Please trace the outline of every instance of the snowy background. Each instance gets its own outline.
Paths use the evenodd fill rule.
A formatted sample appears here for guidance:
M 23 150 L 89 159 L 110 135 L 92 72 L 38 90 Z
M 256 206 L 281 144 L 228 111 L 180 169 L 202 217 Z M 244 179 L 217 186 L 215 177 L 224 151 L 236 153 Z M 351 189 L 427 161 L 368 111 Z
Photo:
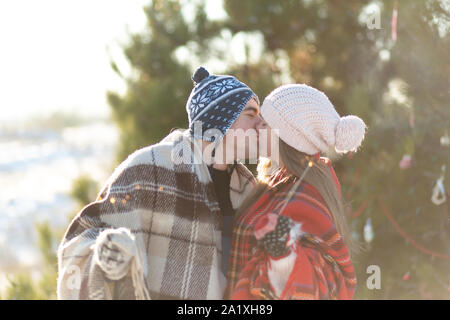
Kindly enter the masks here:
M 0 2 L 0 112 L 0 292 L 7 284 L 6 275 L 12 277 L 17 272 L 39 273 L 40 254 L 36 241 L 36 223 L 47 221 L 52 227 L 65 229 L 80 206 L 69 195 L 74 180 L 84 173 L 100 184 L 111 174 L 118 132 L 110 119 L 110 109 L 106 100 L 107 90 L 123 94 L 126 90 L 125 82 L 111 69 L 110 62 L 112 58 L 126 77 L 132 72 L 121 47 L 129 40 L 129 33 L 141 32 L 147 22 L 143 8 L 149 0 L 139 0 L 110 2 L 106 0 L 66 2 L 55 0 L 18 0 Z M 55 114 L 63 115 L 64 123 L 54 119 L 51 127 L 48 120 Z M 85 120 L 72 122 L 71 115 Z
M 69 217 L 74 214 L 79 207 L 69 195 L 73 181 L 82 174 L 86 174 L 100 183 L 106 179 L 112 171 L 112 166 L 118 133 L 116 128 L 109 121 L 93 121 L 87 124 L 71 127 L 66 127 L 59 130 L 40 129 L 26 130 L 20 126 L 15 128 L 0 126 L 0 184 L 2 188 L 0 195 L 0 274 L 10 274 L 22 270 L 39 270 L 40 259 L 39 252 L 36 246 L 36 236 L 35 223 L 47 221 L 52 227 L 65 229 L 69 222 Z

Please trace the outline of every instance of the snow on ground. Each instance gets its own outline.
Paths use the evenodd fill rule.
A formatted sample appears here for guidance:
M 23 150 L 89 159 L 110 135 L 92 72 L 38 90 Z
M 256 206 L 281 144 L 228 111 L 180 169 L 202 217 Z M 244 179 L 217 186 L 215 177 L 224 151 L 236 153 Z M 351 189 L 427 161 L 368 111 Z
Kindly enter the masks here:
M 104 182 L 111 173 L 118 133 L 115 125 L 102 121 L 74 127 L 67 127 L 58 132 L 49 130 L 14 130 L 2 131 L 0 126 L 0 184 L 1 188 L 0 197 L 0 273 L 7 274 L 22 269 L 30 270 L 39 268 L 39 253 L 36 243 L 35 223 L 48 221 L 51 226 L 65 229 L 69 222 L 69 216 L 75 213 L 78 207 L 74 201 L 68 194 L 71 189 L 73 180 L 82 174 L 87 174 L 100 183 Z

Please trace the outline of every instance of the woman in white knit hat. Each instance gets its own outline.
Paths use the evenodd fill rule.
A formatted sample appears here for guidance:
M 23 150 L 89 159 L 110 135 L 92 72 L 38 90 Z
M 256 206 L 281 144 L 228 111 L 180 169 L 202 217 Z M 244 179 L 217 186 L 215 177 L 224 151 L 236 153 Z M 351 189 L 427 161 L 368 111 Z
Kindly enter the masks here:
M 261 115 L 279 139 L 278 153 L 268 153 L 268 161 L 261 161 L 258 166 L 259 184 L 237 212 L 234 226 L 232 246 L 228 268 L 229 284 L 225 298 L 238 299 L 352 299 L 356 286 L 356 279 L 350 253 L 354 249 L 345 220 L 345 211 L 342 203 L 340 185 L 330 160 L 320 154 L 334 148 L 338 153 L 355 152 L 361 144 L 365 134 L 366 125 L 359 117 L 352 115 L 340 117 L 324 92 L 303 84 L 292 84 L 279 87 L 268 95 L 261 107 Z M 268 173 L 268 168 L 273 167 L 273 155 L 279 155 L 279 168 Z

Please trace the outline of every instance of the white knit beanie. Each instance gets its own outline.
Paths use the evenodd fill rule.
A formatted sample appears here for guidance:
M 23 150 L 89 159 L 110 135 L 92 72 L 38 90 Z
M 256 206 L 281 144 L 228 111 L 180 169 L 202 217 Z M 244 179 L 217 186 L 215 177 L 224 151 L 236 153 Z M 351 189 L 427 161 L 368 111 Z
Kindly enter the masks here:
M 366 126 L 362 119 L 356 116 L 352 115 L 345 116 L 341 118 L 328 98 L 323 92 L 304 84 L 287 84 L 279 87 L 271 92 L 265 99 L 261 107 L 261 114 L 264 119 L 272 129 L 278 129 L 279 138 L 295 149 L 310 155 L 328 151 L 330 148 L 334 148 L 338 153 L 346 153 L 350 151 L 356 151 L 364 138 Z

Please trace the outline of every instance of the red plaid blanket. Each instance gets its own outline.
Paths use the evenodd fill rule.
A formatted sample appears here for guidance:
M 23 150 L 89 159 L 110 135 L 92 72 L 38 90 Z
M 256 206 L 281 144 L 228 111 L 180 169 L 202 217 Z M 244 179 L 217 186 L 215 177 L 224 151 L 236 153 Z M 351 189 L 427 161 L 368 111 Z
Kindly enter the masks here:
M 269 282 L 267 270 L 269 258 L 263 249 L 258 247 L 253 232 L 254 227 L 259 219 L 269 213 L 278 213 L 289 190 L 293 183 L 292 179 L 266 192 L 251 206 L 236 219 L 228 271 L 229 281 L 226 298 L 233 299 L 352 299 L 356 286 L 356 277 L 349 253 L 340 234 L 337 232 L 330 213 L 322 197 L 312 186 L 305 182 L 300 184 L 295 194 L 284 209 L 282 214 L 288 216 L 294 221 L 302 224 L 302 230 L 307 234 L 298 242 L 296 251 L 297 255 L 293 270 L 280 297 L 275 296 L 273 288 Z M 271 184 L 275 184 L 287 176 L 286 171 L 282 170 L 276 174 L 272 180 Z M 340 187 L 332 165 L 328 162 L 339 191 Z

